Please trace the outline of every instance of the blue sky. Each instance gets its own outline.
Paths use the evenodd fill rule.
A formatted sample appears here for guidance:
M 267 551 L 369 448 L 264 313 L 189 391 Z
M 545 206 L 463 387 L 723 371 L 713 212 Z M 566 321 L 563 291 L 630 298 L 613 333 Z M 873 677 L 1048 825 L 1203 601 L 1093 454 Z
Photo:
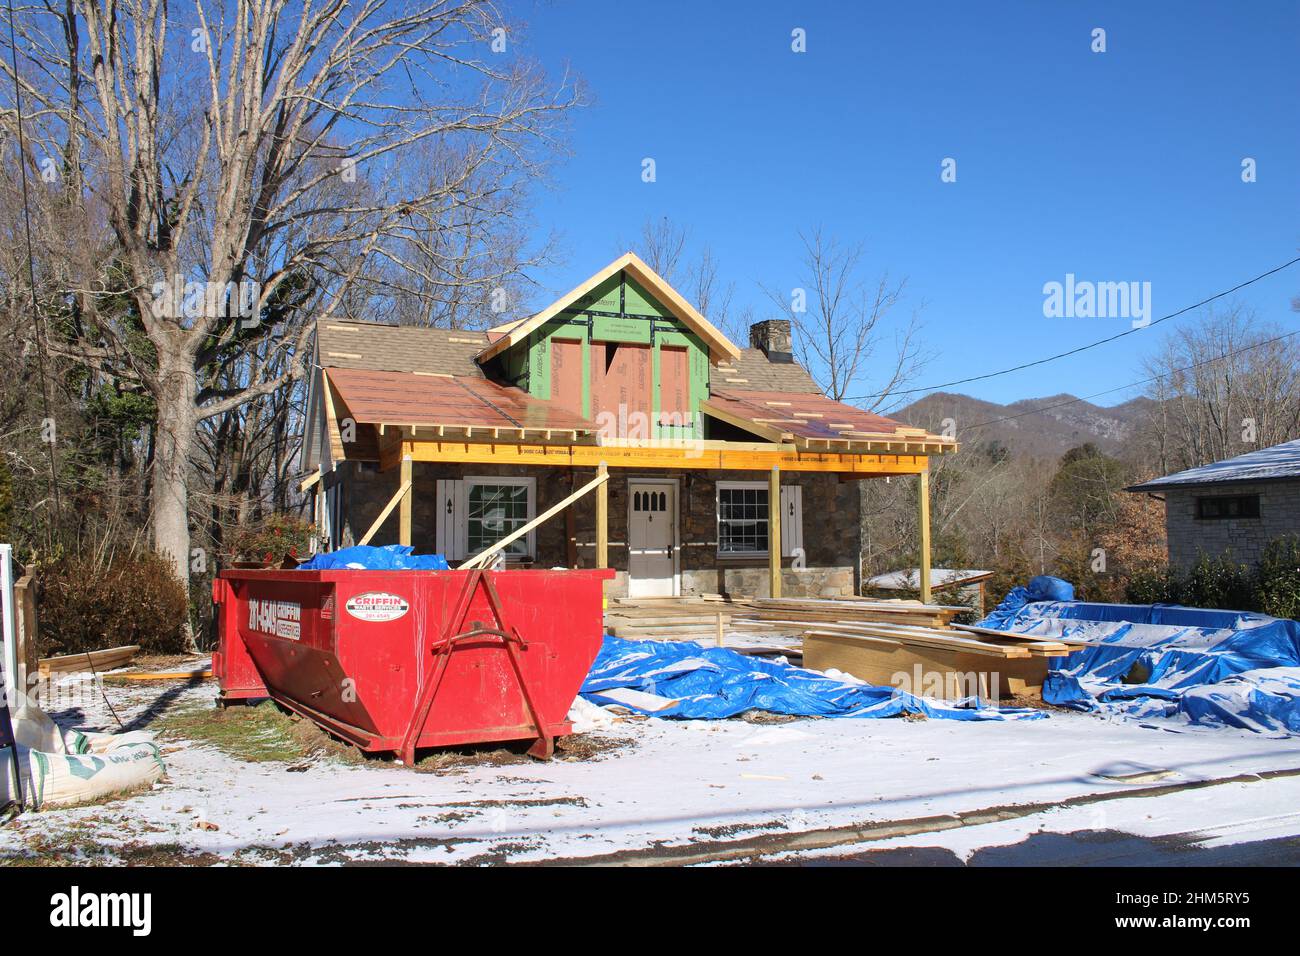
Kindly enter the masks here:
M 1300 231 L 1300 1 L 1254 0 L 1248 4 L 1179 2 L 838 3 L 657 1 L 652 4 L 557 0 L 516 9 L 528 26 L 519 48 L 556 74 L 567 62 L 587 85 L 595 103 L 574 117 L 572 151 L 535 207 L 536 228 L 562 234 L 565 263 L 536 275 L 544 288 L 562 293 L 615 257 L 647 218 L 667 216 L 713 248 L 723 279 L 736 283 L 736 306 L 751 302 L 761 318 L 774 313 L 757 283 L 788 289 L 798 284 L 799 231 L 819 225 L 830 235 L 867 245 L 866 272 L 908 276 L 910 305 L 919 305 L 935 358 L 914 384 L 929 385 L 1051 354 L 1121 331 L 1128 319 L 1044 318 L 1042 285 L 1073 272 L 1080 280 L 1151 282 L 1154 317 L 1176 310 L 1297 256 Z M 1090 394 L 1143 378 L 1140 361 L 1171 322 L 1077 357 L 958 389 L 995 402 L 1060 393 Z M 1300 329 L 1289 301 L 1300 292 L 1300 265 L 1237 295 L 1269 322 Z M 946 156 L 957 160 L 957 182 L 941 183 L 939 166 Z M 794 27 L 806 29 L 807 53 L 789 49 Z M 1240 180 L 1245 156 L 1257 160 L 1257 183 Z M 657 182 L 641 182 L 641 160 L 656 159 Z M 1090 51 L 1094 27 L 1106 29 L 1106 53 Z M 1111 405 L 1139 392 L 1127 389 L 1096 400 Z M 860 391 L 873 391 L 870 369 Z

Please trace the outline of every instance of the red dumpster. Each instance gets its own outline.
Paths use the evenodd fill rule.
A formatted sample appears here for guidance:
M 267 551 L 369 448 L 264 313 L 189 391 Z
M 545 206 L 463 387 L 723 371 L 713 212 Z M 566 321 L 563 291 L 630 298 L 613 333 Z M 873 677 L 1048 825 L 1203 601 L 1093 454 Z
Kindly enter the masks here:
M 534 756 L 550 757 L 555 737 L 572 732 L 566 714 L 600 647 L 603 631 L 603 582 L 614 575 L 611 570 L 543 571 L 238 570 L 219 573 L 212 594 L 220 610 L 219 646 L 212 659 L 222 701 L 269 697 L 366 751 L 396 751 L 411 765 L 416 749 L 472 743 L 532 739 Z

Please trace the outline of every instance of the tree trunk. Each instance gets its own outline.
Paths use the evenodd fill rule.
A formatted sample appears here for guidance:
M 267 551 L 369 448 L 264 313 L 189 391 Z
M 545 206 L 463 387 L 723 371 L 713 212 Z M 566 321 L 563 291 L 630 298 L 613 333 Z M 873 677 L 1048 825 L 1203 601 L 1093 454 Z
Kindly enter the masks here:
M 188 486 L 190 458 L 196 438 L 197 417 L 194 402 L 197 383 L 195 374 L 183 358 L 167 360 L 160 356 L 159 379 L 162 393 L 157 396 L 158 419 L 153 468 L 152 495 L 155 551 L 168 559 L 189 598 L 190 534 L 188 522 Z M 185 629 L 186 645 L 195 650 L 193 635 L 187 618 Z

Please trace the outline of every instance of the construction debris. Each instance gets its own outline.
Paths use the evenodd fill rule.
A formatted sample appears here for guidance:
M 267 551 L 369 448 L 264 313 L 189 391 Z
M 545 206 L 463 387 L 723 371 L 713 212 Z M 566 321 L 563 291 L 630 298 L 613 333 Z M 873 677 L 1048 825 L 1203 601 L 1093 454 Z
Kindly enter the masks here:
M 46 680 L 54 673 L 81 672 L 101 672 L 121 667 L 129 663 L 140 650 L 139 645 L 129 645 L 86 652 L 57 656 L 41 659 L 38 663 L 40 680 Z

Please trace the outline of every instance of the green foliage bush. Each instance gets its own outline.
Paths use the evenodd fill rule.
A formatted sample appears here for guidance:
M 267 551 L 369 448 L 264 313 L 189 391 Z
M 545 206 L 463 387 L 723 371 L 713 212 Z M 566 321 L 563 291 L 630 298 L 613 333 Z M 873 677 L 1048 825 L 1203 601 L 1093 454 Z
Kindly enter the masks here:
M 1254 575 L 1249 566 L 1233 560 L 1229 554 L 1214 558 L 1201 554 L 1185 576 L 1178 578 L 1179 588 L 1174 602 L 1197 607 L 1242 610 L 1257 610 Z
M 1266 548 L 1257 570 L 1257 595 L 1260 610 L 1274 617 L 1300 619 L 1300 539 L 1288 537 L 1273 541 Z
M 188 612 L 185 590 L 167 561 L 152 553 L 119 556 L 106 563 L 91 558 L 65 557 L 44 568 L 39 577 L 39 637 L 42 657 L 127 645 L 139 645 L 143 653 L 170 654 L 185 651 L 185 625 Z
M 1300 539 L 1289 537 L 1273 541 L 1267 546 L 1259 563 L 1253 568 L 1225 555 L 1212 558 L 1203 553 L 1185 574 L 1167 567 L 1149 569 L 1131 574 L 1126 583 L 1125 600 L 1140 604 L 1166 603 L 1197 607 L 1261 612 L 1279 618 L 1300 619 Z

